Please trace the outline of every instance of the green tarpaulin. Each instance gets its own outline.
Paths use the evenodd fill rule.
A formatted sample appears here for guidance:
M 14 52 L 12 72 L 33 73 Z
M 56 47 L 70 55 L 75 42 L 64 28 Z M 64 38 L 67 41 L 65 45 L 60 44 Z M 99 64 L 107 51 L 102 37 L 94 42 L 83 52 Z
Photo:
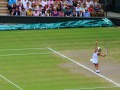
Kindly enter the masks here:
M 64 22 L 50 23 L 44 23 L 30 24 L 0 24 L 0 30 L 26 30 L 41 29 L 51 29 L 60 28 L 64 28 L 79 27 L 96 27 L 109 26 L 113 26 L 114 25 L 109 19 L 105 18 L 100 18 L 102 19 L 98 19 L 94 20 L 96 19 L 92 20 L 84 20 L 72 21 Z

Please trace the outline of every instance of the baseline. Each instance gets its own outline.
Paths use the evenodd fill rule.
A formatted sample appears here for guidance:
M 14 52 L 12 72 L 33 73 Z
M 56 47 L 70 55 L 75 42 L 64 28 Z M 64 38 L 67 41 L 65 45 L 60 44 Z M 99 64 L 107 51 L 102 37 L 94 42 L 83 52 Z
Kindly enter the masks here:
M 12 54 L 4 55 L 0 55 L 1 56 L 18 56 L 27 55 L 31 55 L 44 54 L 49 54 L 54 52 L 48 52 L 46 53 L 32 53 L 20 54 Z
M 72 89 L 63 89 L 66 90 L 88 90 L 101 89 L 106 89 L 110 88 L 108 89 L 113 88 L 119 88 L 116 86 L 111 86 L 109 87 L 98 87 L 88 88 L 84 88 Z
M 7 81 L 8 82 L 13 85 L 20 90 L 24 90 L 22 88 L 11 81 L 5 77 L 0 74 L 0 77 Z
M 4 51 L 17 50 L 27 50 L 40 49 L 48 49 L 46 48 L 22 48 L 20 49 L 1 49 L 0 51 Z

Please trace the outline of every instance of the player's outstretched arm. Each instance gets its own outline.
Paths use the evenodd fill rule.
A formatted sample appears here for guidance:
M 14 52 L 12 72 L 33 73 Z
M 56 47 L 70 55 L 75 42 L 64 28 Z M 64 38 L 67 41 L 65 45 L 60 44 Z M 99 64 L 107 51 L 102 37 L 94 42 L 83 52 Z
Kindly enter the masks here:
M 98 41 L 96 39 L 95 51 L 96 53 L 98 49 Z
M 99 56 L 105 57 L 107 54 L 108 53 L 104 54 L 99 54 Z

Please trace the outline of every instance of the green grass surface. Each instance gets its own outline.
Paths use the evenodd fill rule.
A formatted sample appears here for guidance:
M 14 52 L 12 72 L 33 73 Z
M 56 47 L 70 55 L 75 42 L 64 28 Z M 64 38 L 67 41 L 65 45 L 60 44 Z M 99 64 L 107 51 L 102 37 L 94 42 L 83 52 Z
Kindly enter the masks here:
M 74 64 L 71 62 L 67 60 L 47 49 L 47 47 L 50 47 L 60 52 L 67 50 L 90 50 L 94 49 L 95 40 L 98 39 L 99 41 L 99 45 L 102 47 L 106 46 L 104 42 L 107 42 L 107 46 L 109 49 L 111 57 L 113 57 L 114 58 L 116 62 L 120 63 L 120 46 L 119 48 L 120 42 L 120 28 L 109 27 L 107 28 L 75 28 L 63 29 L 37 30 L 15 31 L 0 31 L 0 74 L 11 81 L 15 84 L 22 88 L 24 90 L 71 90 L 73 89 L 80 90 L 80 88 L 88 88 L 101 87 L 105 87 L 114 86 L 113 84 L 101 78 L 96 75 L 90 76 L 83 73 L 75 73 L 71 72 L 69 67 L 65 66 L 63 66 L 63 64 Z M 21 90 L 2 78 L 0 76 L 0 90 Z M 102 89 L 98 88 L 93 90 L 120 90 L 120 88 L 112 88 L 106 89 L 108 88 Z M 44 48 L 42 49 L 30 49 L 32 48 Z M 84 71 L 81 67 L 77 67 L 79 68 Z M 74 70 L 76 67 L 73 66 Z M 18 49 L 23 49 L 21 50 L 16 50 Z

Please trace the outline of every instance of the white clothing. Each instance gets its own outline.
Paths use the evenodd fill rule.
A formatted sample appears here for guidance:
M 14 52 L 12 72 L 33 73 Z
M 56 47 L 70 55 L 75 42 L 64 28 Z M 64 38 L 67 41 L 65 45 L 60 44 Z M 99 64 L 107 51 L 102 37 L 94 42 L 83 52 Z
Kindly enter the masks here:
M 93 53 L 92 59 L 89 60 L 93 62 L 91 63 L 98 64 L 98 52 L 94 53 Z

